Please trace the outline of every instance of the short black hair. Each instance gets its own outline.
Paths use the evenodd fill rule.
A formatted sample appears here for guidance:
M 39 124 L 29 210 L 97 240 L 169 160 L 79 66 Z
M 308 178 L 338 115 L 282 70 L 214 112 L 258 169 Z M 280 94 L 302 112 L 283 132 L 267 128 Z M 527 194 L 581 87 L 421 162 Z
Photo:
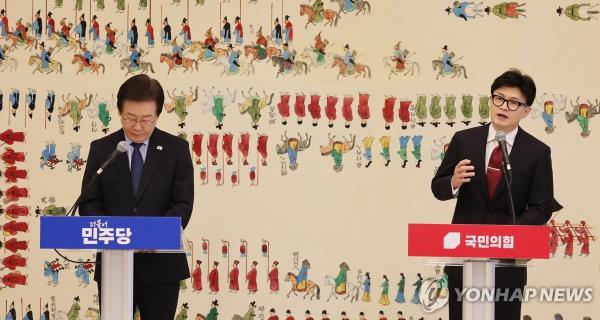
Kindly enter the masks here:
M 535 100 L 536 92 L 536 86 L 533 79 L 529 75 L 525 75 L 521 73 L 518 69 L 510 69 L 495 79 L 491 87 L 491 95 L 499 88 L 504 87 L 518 88 L 525 97 L 526 99 L 526 105 L 531 106 Z
M 152 101 L 156 101 L 156 113 L 158 117 L 162 111 L 165 98 L 164 97 L 164 92 L 162 87 L 158 80 L 150 78 L 148 75 L 140 74 L 127 79 L 120 87 L 117 96 L 117 107 L 120 115 L 122 113 L 124 102 L 128 100 L 139 102 Z

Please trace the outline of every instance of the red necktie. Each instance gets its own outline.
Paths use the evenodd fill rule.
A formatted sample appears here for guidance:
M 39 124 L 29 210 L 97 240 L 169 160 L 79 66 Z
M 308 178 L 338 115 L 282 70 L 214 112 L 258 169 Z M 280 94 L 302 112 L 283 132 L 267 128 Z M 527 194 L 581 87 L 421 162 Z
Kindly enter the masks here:
M 488 191 L 489 199 L 491 200 L 494 194 L 502 176 L 502 153 L 500 148 L 498 145 L 492 152 L 488 165 L 487 170 L 487 177 Z

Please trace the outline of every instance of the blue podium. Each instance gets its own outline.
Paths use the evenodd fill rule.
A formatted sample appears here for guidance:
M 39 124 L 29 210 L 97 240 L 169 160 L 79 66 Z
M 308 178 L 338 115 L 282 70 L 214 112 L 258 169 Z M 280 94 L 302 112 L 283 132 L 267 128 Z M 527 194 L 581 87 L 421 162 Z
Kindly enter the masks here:
M 40 249 L 98 250 L 102 252 L 102 276 L 101 320 L 128 319 L 133 319 L 133 268 L 135 252 L 163 253 L 184 252 L 182 238 L 181 217 L 148 217 L 108 216 L 86 217 L 58 217 L 42 216 L 40 226 Z

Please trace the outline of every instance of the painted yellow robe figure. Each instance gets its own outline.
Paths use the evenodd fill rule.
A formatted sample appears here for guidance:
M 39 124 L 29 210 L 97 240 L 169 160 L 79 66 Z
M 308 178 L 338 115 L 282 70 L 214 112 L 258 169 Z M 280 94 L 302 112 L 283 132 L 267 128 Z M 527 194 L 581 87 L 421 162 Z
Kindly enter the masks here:
M 381 286 L 383 288 L 382 291 L 379 301 L 380 304 L 385 306 L 390 304 L 389 297 L 388 298 L 389 286 L 389 281 L 386 275 L 384 275 L 384 281 Z

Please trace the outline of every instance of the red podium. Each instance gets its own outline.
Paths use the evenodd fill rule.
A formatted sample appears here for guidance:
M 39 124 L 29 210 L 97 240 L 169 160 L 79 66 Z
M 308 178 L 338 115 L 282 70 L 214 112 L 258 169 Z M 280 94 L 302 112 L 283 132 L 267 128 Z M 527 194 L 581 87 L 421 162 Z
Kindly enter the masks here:
M 527 266 L 526 262 L 532 259 L 550 259 L 549 237 L 550 231 L 548 226 L 508 225 L 440 224 L 408 224 L 408 256 L 442 258 L 446 260 L 440 262 L 446 264 L 463 266 L 463 288 L 483 288 L 491 290 L 495 288 L 495 273 L 496 267 L 515 266 Z M 494 300 L 470 302 L 463 299 L 463 320 L 494 320 Z M 516 259 L 514 263 L 504 263 L 501 259 Z

